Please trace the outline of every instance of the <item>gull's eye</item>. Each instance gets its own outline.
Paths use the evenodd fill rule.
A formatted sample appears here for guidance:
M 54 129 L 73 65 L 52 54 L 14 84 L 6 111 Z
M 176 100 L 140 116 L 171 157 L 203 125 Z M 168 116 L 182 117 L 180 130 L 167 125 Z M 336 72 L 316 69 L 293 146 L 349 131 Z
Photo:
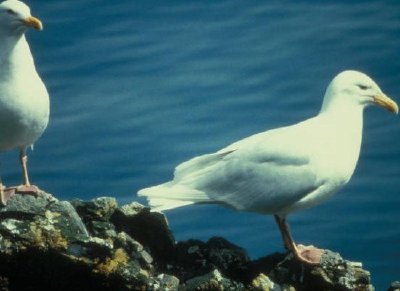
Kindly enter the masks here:
M 370 86 L 359 84 L 356 85 L 362 90 L 366 90 L 370 88 Z
M 16 14 L 14 10 L 10 9 L 7 9 L 6 12 L 11 15 L 12 15 Z

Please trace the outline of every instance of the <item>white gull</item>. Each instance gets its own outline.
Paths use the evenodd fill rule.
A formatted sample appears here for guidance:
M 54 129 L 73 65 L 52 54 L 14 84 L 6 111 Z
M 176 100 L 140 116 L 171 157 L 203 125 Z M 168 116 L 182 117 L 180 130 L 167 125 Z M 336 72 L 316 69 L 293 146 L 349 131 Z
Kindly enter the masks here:
M 326 91 L 321 110 L 316 116 L 291 126 L 274 129 L 251 136 L 236 142 L 214 153 L 196 157 L 178 166 L 175 171 L 173 180 L 160 185 L 140 190 L 138 196 L 146 196 L 154 210 L 164 210 L 197 203 L 216 203 L 225 205 L 240 211 L 248 211 L 274 215 L 282 235 L 285 247 L 293 252 L 298 259 L 311 264 L 318 264 L 322 253 L 319 249 L 295 244 L 290 233 L 286 218 L 289 213 L 317 205 L 330 197 L 347 183 L 354 172 L 359 156 L 362 139 L 363 117 L 364 108 L 374 103 L 398 114 L 398 105 L 384 94 L 376 83 L 369 77 L 363 73 L 355 71 L 344 71 L 333 78 Z
M 1 199 L 3 203 L 15 192 L 23 194 L 37 194 L 38 188 L 30 183 L 28 174 L 26 149 L 31 145 L 41 136 L 47 126 L 49 118 L 49 97 L 46 88 L 36 70 L 34 62 L 25 34 L 26 30 L 31 27 L 42 31 L 42 24 L 40 20 L 32 16 L 29 7 L 22 2 L 15 0 L 8 0 L 0 3 L 0 150 L 3 151 L 15 149 L 19 149 L 23 180 L 22 185 L 5 189 L 0 184 Z

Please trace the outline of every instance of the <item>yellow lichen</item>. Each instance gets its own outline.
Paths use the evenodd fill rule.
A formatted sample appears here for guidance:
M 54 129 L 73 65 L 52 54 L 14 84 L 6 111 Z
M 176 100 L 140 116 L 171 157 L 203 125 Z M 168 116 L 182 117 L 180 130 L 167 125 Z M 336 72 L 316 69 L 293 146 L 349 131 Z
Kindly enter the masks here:
M 58 222 L 57 218 L 61 216 L 61 213 L 53 212 L 52 212 L 48 210 L 45 211 L 45 216 L 48 221 L 53 224 L 56 222 Z
M 30 228 L 32 235 L 33 242 L 36 247 L 43 248 L 45 247 L 45 238 L 44 240 L 42 229 L 38 227 L 35 223 L 31 223 Z
M 113 258 L 107 257 L 104 261 L 100 263 L 96 266 L 96 270 L 100 273 L 108 275 L 114 272 L 121 266 L 126 265 L 129 259 L 128 255 L 127 254 L 123 249 L 120 248 L 115 251 Z
M 52 232 L 50 237 L 51 245 L 54 248 L 58 249 L 62 249 L 64 250 L 68 248 L 68 243 L 67 239 L 63 237 L 60 230 L 57 229 Z
M 7 239 L 5 239 L 1 242 L 3 243 L 2 248 L 4 253 L 8 254 L 12 254 L 13 250 L 14 243 Z
M 201 284 L 194 289 L 197 291 L 209 291 L 207 290 L 223 291 L 224 289 L 223 285 L 219 283 L 216 279 L 215 280 L 214 278 L 209 281 L 205 282 Z
M 58 229 L 51 228 L 49 229 L 45 229 L 35 223 L 30 224 L 30 229 L 33 236 L 32 236 L 35 247 L 44 248 L 48 247 L 58 249 L 63 249 L 63 250 L 67 249 L 68 245 L 68 241 L 63 237 L 60 230 Z

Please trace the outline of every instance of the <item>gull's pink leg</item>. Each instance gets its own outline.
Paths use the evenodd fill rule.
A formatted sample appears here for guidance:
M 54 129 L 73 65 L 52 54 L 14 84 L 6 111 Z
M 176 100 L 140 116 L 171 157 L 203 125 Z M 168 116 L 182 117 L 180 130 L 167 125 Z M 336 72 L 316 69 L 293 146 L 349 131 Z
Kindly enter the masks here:
M 37 196 L 39 189 L 39 188 L 35 186 L 30 184 L 27 166 L 27 161 L 28 159 L 26 153 L 26 148 L 21 148 L 19 157 L 22 170 L 23 181 L 22 185 L 16 187 L 16 192 L 22 194 L 28 194 L 32 195 Z
M 16 193 L 20 194 L 24 194 L 36 196 L 38 195 L 39 189 L 37 186 L 33 185 L 30 184 L 27 167 L 27 161 L 26 148 L 21 148 L 20 151 L 19 158 L 22 170 L 23 182 L 23 184 L 19 186 L 14 187 L 4 188 L 2 184 L 1 185 L 1 189 L 0 194 L 1 202 L 5 205 L 12 195 L 16 194 Z
M 293 252 L 293 253 L 297 259 L 305 263 L 313 265 L 317 265 L 320 263 L 321 257 L 325 250 L 319 249 L 312 246 L 295 245 L 294 241 L 290 232 L 289 226 L 286 221 L 286 216 L 274 215 L 276 221 L 281 232 L 284 243 L 284 247 Z

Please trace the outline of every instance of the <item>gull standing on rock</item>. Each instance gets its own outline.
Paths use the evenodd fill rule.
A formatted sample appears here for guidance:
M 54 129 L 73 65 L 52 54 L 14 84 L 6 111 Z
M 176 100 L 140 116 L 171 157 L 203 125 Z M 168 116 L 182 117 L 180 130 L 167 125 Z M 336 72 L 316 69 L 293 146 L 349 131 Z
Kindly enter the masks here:
M 254 135 L 234 143 L 217 152 L 196 157 L 178 166 L 175 171 L 173 180 L 160 185 L 140 190 L 138 196 L 146 196 L 151 206 L 158 210 L 164 210 L 197 203 L 215 203 L 222 204 L 241 211 L 250 211 L 265 214 L 273 214 L 281 232 L 285 247 L 294 253 L 299 260 L 311 264 L 319 264 L 323 250 L 310 246 L 296 245 L 293 240 L 286 219 L 287 215 L 292 212 L 317 205 L 330 197 L 347 183 L 354 172 L 359 156 L 362 139 L 363 109 L 370 105 L 378 105 L 398 114 L 398 105 L 384 94 L 375 82 L 365 74 L 355 71 L 344 71 L 333 78 L 326 91 L 321 110 L 316 116 L 294 125 L 275 129 Z
M 30 184 L 27 167 L 27 158 L 26 151 L 42 134 L 47 126 L 49 118 L 49 97 L 46 88 L 36 70 L 29 46 L 25 37 L 25 33 L 28 28 L 34 28 L 42 31 L 42 24 L 40 20 L 32 16 L 27 5 L 17 0 L 8 0 L 0 3 L 0 151 L 19 149 L 19 157 L 22 170 L 23 184 L 19 186 L 5 189 L 0 184 L 1 199 L 4 204 L 13 193 L 30 194 L 37 194 L 39 189 L 35 186 Z

